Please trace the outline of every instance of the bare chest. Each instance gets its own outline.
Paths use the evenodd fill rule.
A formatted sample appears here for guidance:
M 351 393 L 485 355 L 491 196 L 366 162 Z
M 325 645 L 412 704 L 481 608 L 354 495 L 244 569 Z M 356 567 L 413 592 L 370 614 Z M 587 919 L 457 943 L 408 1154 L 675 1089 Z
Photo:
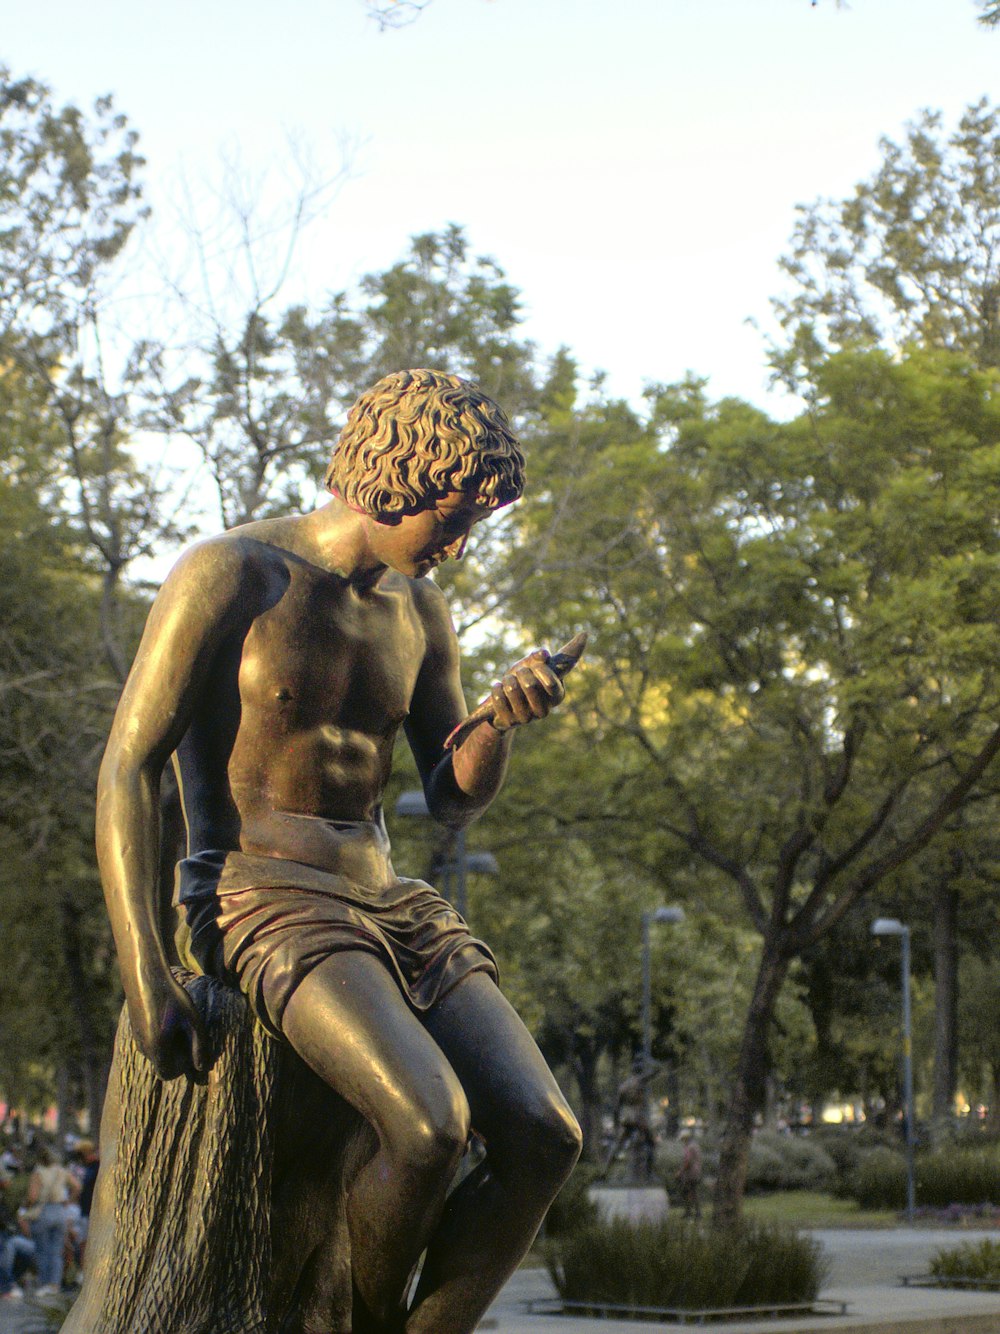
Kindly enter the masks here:
M 398 727 L 407 714 L 425 647 L 424 633 L 406 588 L 377 589 L 361 595 L 338 578 L 307 568 L 294 570 L 286 590 L 273 604 L 254 619 L 244 640 L 239 669 L 239 693 L 243 708 L 272 715 L 280 730 L 296 731 L 331 724 L 376 737 Z

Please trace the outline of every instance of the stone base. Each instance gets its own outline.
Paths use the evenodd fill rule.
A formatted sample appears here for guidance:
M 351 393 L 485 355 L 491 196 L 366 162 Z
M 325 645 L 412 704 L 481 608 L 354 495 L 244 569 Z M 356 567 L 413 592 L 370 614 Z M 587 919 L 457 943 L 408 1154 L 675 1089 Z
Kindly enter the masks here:
M 623 1187 L 593 1186 L 588 1189 L 588 1196 L 597 1205 L 603 1222 L 623 1217 L 632 1221 L 658 1221 L 667 1215 L 669 1207 L 667 1194 L 663 1186 L 627 1186 Z

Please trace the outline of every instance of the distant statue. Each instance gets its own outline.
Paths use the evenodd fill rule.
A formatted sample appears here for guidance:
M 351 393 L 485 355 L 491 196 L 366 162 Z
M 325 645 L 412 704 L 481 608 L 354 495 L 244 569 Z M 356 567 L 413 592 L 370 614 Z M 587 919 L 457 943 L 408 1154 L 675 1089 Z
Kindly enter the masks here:
M 330 1263 L 349 1266 L 352 1311 L 337 1316 L 336 1334 L 462 1334 L 473 1329 L 525 1252 L 580 1151 L 580 1129 L 530 1036 L 498 988 L 495 958 L 447 901 L 425 883 L 396 876 L 381 807 L 397 734 L 404 727 L 432 816 L 458 830 L 485 811 L 501 787 L 516 729 L 546 716 L 564 697 L 559 668 L 542 649 L 517 662 L 494 686 L 480 723 L 467 728 L 456 637 L 442 592 L 426 576 L 445 559 L 461 557 L 475 523 L 521 495 L 524 461 L 505 415 L 479 388 L 454 376 L 416 369 L 388 376 L 354 403 L 325 478 L 332 498 L 312 514 L 253 522 L 191 547 L 169 575 L 153 607 L 115 719 L 99 782 L 97 850 L 120 962 L 132 1037 L 121 1049 L 110 1117 L 136 1163 L 148 1148 L 141 1128 L 124 1129 L 130 1082 L 150 1080 L 141 1115 L 160 1115 L 168 1097 L 179 1125 L 190 1099 L 215 1097 L 219 1077 L 205 1015 L 238 987 L 261 1025 L 245 1053 L 228 1047 L 232 1070 L 292 1049 L 305 1062 L 300 1129 L 288 1139 L 310 1162 L 298 1179 L 323 1176 L 322 1099 L 336 1094 L 367 1127 L 364 1150 L 343 1159 L 345 1244 Z M 187 824 L 187 854 L 178 867 L 179 899 L 190 935 L 181 952 L 197 983 L 174 970 L 158 892 L 158 795 L 162 769 L 173 755 Z M 263 1275 L 263 1315 L 227 1318 L 226 1331 L 331 1330 L 331 1314 L 304 1316 L 278 1280 Z M 209 1210 L 214 1218 L 272 1150 L 252 1126 Z M 102 1283 L 113 1282 L 110 1177 L 88 1252 L 105 1247 Z M 161 1313 L 126 1334 L 173 1334 Z M 479 1163 L 453 1184 L 471 1138 L 479 1148 Z M 308 1206 L 284 1194 L 290 1219 Z M 92 1314 L 86 1334 L 114 1323 Z M 219 1154 L 234 1161 L 227 1130 Z
M 648 1100 L 648 1086 L 659 1067 L 652 1063 L 647 1071 L 643 1057 L 635 1057 L 631 1071 L 620 1084 L 617 1092 L 614 1111 L 613 1139 L 605 1159 L 601 1177 L 606 1177 L 619 1155 L 626 1151 L 631 1163 L 631 1175 L 639 1182 L 646 1183 L 651 1179 L 655 1149 L 655 1140 L 651 1128 Z

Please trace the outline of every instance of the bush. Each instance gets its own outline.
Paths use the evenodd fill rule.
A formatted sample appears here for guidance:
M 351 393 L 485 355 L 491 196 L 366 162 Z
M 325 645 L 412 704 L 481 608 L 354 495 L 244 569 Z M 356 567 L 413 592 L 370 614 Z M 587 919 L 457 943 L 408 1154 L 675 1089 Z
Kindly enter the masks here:
M 574 1170 L 552 1203 L 545 1218 L 543 1235 L 551 1238 L 564 1236 L 581 1228 L 596 1225 L 600 1212 L 595 1202 L 589 1198 L 588 1189 L 596 1178 L 597 1170 L 591 1164 L 580 1164 Z
M 1000 1205 L 1000 1151 L 996 1148 L 966 1148 L 950 1147 L 935 1152 L 919 1154 L 916 1161 L 916 1200 L 919 1206 L 940 1209 L 953 1205 Z M 846 1192 L 864 1208 L 904 1208 L 906 1195 L 906 1177 L 905 1158 L 901 1152 L 876 1148 L 866 1155 L 850 1179 Z
M 821 1144 L 805 1137 L 765 1132 L 755 1136 L 751 1145 L 746 1186 L 749 1193 L 757 1192 L 800 1189 L 822 1191 L 831 1189 L 836 1182 L 837 1174 L 836 1164 Z
M 1000 1204 L 1000 1151 L 996 1148 L 947 1148 L 936 1152 L 918 1156 L 916 1167 L 916 1191 L 918 1204 L 935 1207 L 954 1205 Z
M 819 1144 L 832 1161 L 836 1172 L 836 1181 L 833 1188 L 838 1194 L 860 1165 L 865 1154 L 865 1148 L 857 1129 L 850 1127 L 822 1127 L 812 1132 L 813 1142 Z
M 937 1277 L 962 1280 L 994 1280 L 1000 1283 L 1000 1241 L 985 1240 L 978 1244 L 966 1243 L 956 1248 L 938 1251 L 930 1260 L 930 1272 Z
M 545 1243 L 545 1259 L 557 1291 L 564 1301 L 673 1309 L 691 1309 L 803 1303 L 815 1300 L 828 1269 L 819 1243 L 779 1225 L 745 1222 L 734 1229 L 715 1231 L 668 1218 L 658 1222 L 618 1220 L 600 1223 Z
M 847 1196 L 856 1200 L 862 1209 L 903 1209 L 906 1202 L 906 1162 L 903 1153 L 887 1148 L 876 1148 L 867 1152 L 851 1176 L 846 1188 Z
M 951 1147 L 933 1153 L 916 1155 L 916 1203 L 926 1209 L 946 1209 L 952 1205 L 1000 1205 L 1000 1151 L 993 1147 L 978 1149 L 961 1149 Z M 907 1196 L 907 1167 L 904 1155 L 893 1149 L 874 1149 L 866 1154 L 848 1182 L 847 1193 L 864 1209 L 903 1209 Z

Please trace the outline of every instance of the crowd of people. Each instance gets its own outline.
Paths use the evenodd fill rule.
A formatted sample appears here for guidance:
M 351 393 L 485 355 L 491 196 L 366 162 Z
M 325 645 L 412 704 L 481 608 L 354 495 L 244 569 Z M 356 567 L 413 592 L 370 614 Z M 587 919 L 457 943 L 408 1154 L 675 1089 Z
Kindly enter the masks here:
M 10 1302 L 23 1300 L 26 1285 L 33 1285 L 34 1297 L 43 1302 L 78 1284 L 82 1276 L 91 1204 L 99 1163 L 96 1145 L 90 1140 L 76 1140 L 65 1153 L 38 1137 L 28 1148 L 7 1147 L 0 1156 L 0 1301 Z

